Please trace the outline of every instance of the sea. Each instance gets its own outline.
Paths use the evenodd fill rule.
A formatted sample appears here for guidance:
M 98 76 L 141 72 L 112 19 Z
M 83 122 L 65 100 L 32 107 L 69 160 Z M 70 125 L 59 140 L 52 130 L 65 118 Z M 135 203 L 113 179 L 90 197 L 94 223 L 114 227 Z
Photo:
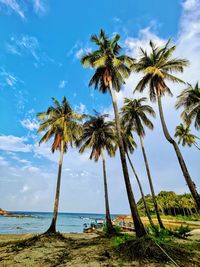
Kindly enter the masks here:
M 12 217 L 0 216 L 0 234 L 12 234 L 33 233 L 41 233 L 47 230 L 51 222 L 52 213 L 48 212 L 19 212 L 13 211 L 12 213 L 20 217 Z M 96 219 L 101 219 L 99 220 L 105 219 L 105 215 L 103 214 L 69 213 L 58 213 L 57 224 L 57 228 L 56 226 L 57 231 L 61 232 L 70 233 L 83 233 L 83 223 L 90 223 Z M 113 219 L 116 216 L 112 215 Z

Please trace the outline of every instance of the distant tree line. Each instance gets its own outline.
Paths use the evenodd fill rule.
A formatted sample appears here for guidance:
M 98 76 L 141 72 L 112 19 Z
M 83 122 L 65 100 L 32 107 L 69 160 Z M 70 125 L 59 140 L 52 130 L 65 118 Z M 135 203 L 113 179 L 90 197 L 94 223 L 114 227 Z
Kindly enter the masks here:
M 198 211 L 195 204 L 194 200 L 191 194 L 187 193 L 181 195 L 177 195 L 175 192 L 171 191 L 161 191 L 156 197 L 158 208 L 162 215 L 168 215 L 175 216 L 179 215 L 188 216 L 199 215 Z M 155 210 L 151 194 L 146 194 L 145 197 L 146 203 L 151 214 L 155 213 Z M 143 213 L 145 213 L 145 209 L 143 199 L 142 201 L 142 197 L 137 203 L 139 211 Z

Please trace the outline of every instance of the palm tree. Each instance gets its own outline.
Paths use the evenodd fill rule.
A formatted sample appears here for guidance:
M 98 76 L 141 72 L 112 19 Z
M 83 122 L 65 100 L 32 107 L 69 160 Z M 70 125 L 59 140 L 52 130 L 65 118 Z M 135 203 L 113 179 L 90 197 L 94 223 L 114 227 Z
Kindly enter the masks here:
M 96 70 L 93 76 L 90 81 L 89 86 L 95 85 L 94 86 L 95 89 L 99 89 L 100 92 L 105 93 L 109 91 L 111 95 L 115 117 L 116 127 L 118 139 L 120 155 L 126 188 L 134 224 L 137 237 L 140 237 L 146 235 L 146 232 L 139 215 L 135 199 L 132 191 L 127 165 L 121 132 L 119 115 L 118 108 L 116 100 L 115 91 L 119 92 L 121 88 L 121 85 L 125 83 L 125 79 L 129 77 L 131 71 L 129 67 L 133 63 L 133 59 L 129 57 L 124 55 L 120 55 L 121 48 L 118 43 L 120 37 L 117 33 L 113 38 L 109 39 L 106 35 L 102 29 L 99 36 L 95 35 L 91 35 L 91 42 L 98 46 L 97 50 L 88 53 L 81 58 L 81 61 L 84 67 L 90 66 L 92 68 Z
M 169 88 L 166 83 L 166 80 L 183 83 L 183 81 L 170 73 L 174 72 L 183 72 L 183 68 L 188 65 L 188 61 L 184 59 L 175 59 L 171 57 L 176 47 L 174 46 L 170 46 L 170 40 L 162 47 L 157 47 L 151 40 L 150 42 L 151 53 L 148 53 L 141 48 L 142 55 L 138 62 L 133 65 L 134 70 L 137 72 L 143 72 L 144 75 L 136 87 L 135 91 L 143 92 L 146 87 L 148 86 L 151 101 L 155 101 L 157 100 L 161 122 L 164 134 L 168 142 L 171 143 L 174 148 L 176 154 L 185 179 L 194 199 L 195 199 L 198 209 L 200 209 L 200 197 L 192 180 L 182 155 L 178 146 L 174 139 L 171 136 L 168 130 L 165 120 L 163 111 L 161 98 L 167 93 L 172 94 Z
M 52 219 L 51 224 L 46 233 L 56 233 L 56 224 L 58 211 L 60 191 L 61 176 L 62 168 L 63 156 L 64 152 L 67 152 L 68 144 L 72 145 L 72 142 L 80 137 L 81 131 L 81 127 L 77 121 L 81 116 L 75 113 L 71 108 L 65 97 L 64 96 L 61 105 L 57 100 L 53 98 L 53 105 L 48 108 L 46 112 L 42 112 L 37 115 L 41 122 L 39 127 L 38 132 L 39 133 L 46 131 L 39 143 L 48 142 L 53 136 L 54 140 L 52 146 L 52 150 L 53 154 L 56 150 L 60 150 L 60 155 L 58 173 L 57 180 L 56 193 L 55 198 L 53 215 Z
M 126 155 L 128 159 L 130 165 L 135 177 L 138 184 L 139 188 L 141 194 L 145 212 L 149 220 L 150 224 L 154 229 L 155 227 L 155 226 L 152 219 L 150 214 L 149 209 L 146 202 L 145 197 L 140 180 L 135 168 L 131 160 L 129 153 L 132 154 L 137 146 L 137 145 L 134 140 L 133 136 L 130 130 L 128 130 L 125 126 L 123 122 L 121 122 L 121 127 L 123 142 Z
M 183 106 L 184 110 L 182 113 L 182 117 L 189 125 L 194 118 L 194 122 L 195 128 L 199 130 L 200 128 L 200 88 L 198 82 L 197 82 L 194 88 L 189 84 L 188 88 L 183 91 L 178 97 L 177 104 L 176 102 L 176 107 L 177 109 Z
M 90 116 L 90 119 L 83 124 L 83 133 L 80 138 L 76 143 L 77 147 L 81 145 L 79 152 L 82 153 L 88 148 L 92 150 L 90 155 L 90 159 L 95 159 L 93 160 L 97 161 L 101 155 L 103 166 L 104 189 L 105 195 L 105 203 L 106 217 L 106 221 L 107 233 L 112 234 L 116 232 L 112 224 L 109 205 L 107 178 L 106 170 L 105 155 L 105 149 L 111 157 L 115 155 L 116 147 L 116 139 L 114 127 L 114 123 L 110 121 L 105 121 L 106 115 L 100 115 L 97 113 L 95 117 Z
M 196 139 L 200 139 L 199 138 L 191 133 L 190 128 L 189 126 L 184 126 L 182 122 L 181 124 L 176 127 L 175 133 L 175 137 L 179 137 L 178 144 L 182 143 L 182 146 L 188 145 L 190 147 L 193 145 L 198 149 L 200 150 L 200 148 L 197 146 Z
M 145 131 L 144 126 L 145 126 L 152 130 L 153 129 L 153 125 L 149 118 L 146 116 L 149 115 L 155 117 L 155 113 L 152 107 L 143 103 L 147 100 L 146 98 L 134 99 L 125 98 L 124 102 L 124 106 L 122 108 L 122 119 L 126 126 L 130 131 L 133 130 L 136 132 L 139 137 L 141 145 L 144 160 L 147 174 L 150 187 L 153 201 L 157 217 L 160 227 L 164 229 L 164 226 L 160 217 L 160 215 L 158 209 L 154 188 L 151 175 L 148 161 L 144 145 L 144 141 Z

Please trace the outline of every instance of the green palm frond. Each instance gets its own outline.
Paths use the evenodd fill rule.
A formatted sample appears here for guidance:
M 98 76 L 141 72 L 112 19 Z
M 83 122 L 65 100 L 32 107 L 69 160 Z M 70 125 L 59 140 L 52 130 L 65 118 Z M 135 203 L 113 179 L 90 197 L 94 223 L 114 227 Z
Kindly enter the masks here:
M 174 72 L 183 72 L 184 68 L 190 63 L 186 59 L 182 59 L 172 58 L 174 52 L 177 46 L 174 45 L 170 46 L 170 40 L 163 46 L 159 47 L 152 41 L 150 41 L 150 45 L 151 51 L 150 53 L 141 48 L 141 56 L 139 60 L 133 64 L 133 70 L 139 73 L 142 72 L 144 75 L 137 85 L 135 91 L 143 92 L 145 88 L 149 88 L 150 101 L 155 101 L 157 95 L 163 96 L 166 93 L 172 95 L 170 88 L 166 85 L 165 80 L 172 81 L 172 82 L 185 83 L 181 79 L 171 74 Z
M 101 149 L 106 149 L 108 153 L 110 156 L 114 156 L 117 148 L 116 146 L 116 142 L 115 125 L 113 122 L 104 120 L 106 119 L 108 115 L 107 114 L 103 115 L 101 115 L 97 112 L 95 112 L 95 116 L 90 116 L 87 121 L 83 124 L 83 130 L 82 134 L 79 139 L 79 140 L 76 141 L 76 146 L 80 147 L 79 152 L 82 153 L 87 149 L 91 149 L 90 159 L 94 159 L 96 162 L 101 154 Z
M 82 56 L 81 61 L 84 67 L 88 66 L 95 70 L 95 72 L 89 83 L 89 86 L 94 86 L 95 89 L 99 89 L 99 92 L 106 93 L 108 89 L 108 80 L 112 80 L 113 87 L 116 91 L 120 91 L 122 85 L 129 76 L 131 72 L 131 66 L 134 61 L 132 58 L 125 55 L 120 55 L 121 46 L 118 43 L 120 37 L 118 34 L 111 38 L 108 37 L 103 30 L 101 30 L 99 36 L 95 35 L 91 35 L 91 41 L 97 45 L 97 50 L 93 51 Z
M 191 133 L 189 126 L 184 126 L 182 123 L 176 127 L 175 134 L 174 136 L 178 138 L 178 144 L 182 144 L 182 146 L 185 146 L 186 145 L 190 147 L 193 145 L 196 145 L 197 138 L 198 140 L 199 138 Z
M 188 87 L 184 90 L 182 92 L 178 97 L 177 99 L 176 106 L 175 104 L 176 109 L 182 108 L 184 109 L 181 115 L 182 119 L 188 124 L 189 124 L 193 121 L 194 121 L 194 125 L 197 130 L 199 130 L 200 128 L 200 88 L 197 81 L 195 87 L 192 87 L 192 85 L 188 84 Z
M 38 113 L 38 117 L 41 122 L 38 129 L 38 133 L 42 133 L 46 131 L 40 140 L 39 143 L 40 144 L 44 142 L 48 142 L 54 136 L 54 141 L 52 147 L 52 152 L 60 148 L 60 143 L 62 139 L 64 142 L 64 151 L 67 152 L 68 144 L 72 145 L 75 140 L 79 138 L 82 133 L 82 127 L 80 122 L 84 115 L 78 114 L 72 110 L 69 103 L 65 97 L 64 97 L 61 104 L 53 97 L 52 99 L 54 106 L 49 107 L 46 112 Z
M 121 113 L 122 121 L 129 131 L 135 131 L 139 136 L 143 136 L 145 135 L 145 131 L 144 126 L 145 126 L 150 129 L 153 129 L 153 124 L 150 120 L 147 115 L 149 115 L 153 117 L 155 117 L 155 113 L 152 107 L 148 105 L 144 104 L 147 100 L 144 96 L 143 98 L 135 99 L 124 98 L 124 104 L 121 110 Z

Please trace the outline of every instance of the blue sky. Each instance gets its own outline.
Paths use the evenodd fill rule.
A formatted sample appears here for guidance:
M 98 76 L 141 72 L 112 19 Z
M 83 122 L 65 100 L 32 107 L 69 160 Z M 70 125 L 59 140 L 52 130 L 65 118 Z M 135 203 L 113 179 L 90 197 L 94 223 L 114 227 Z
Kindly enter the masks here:
M 90 35 L 98 32 L 102 28 L 111 35 L 117 32 L 121 35 L 121 45 L 126 52 L 137 58 L 138 46 L 147 47 L 150 38 L 161 44 L 171 37 L 177 45 L 177 56 L 189 58 L 193 62 L 181 77 L 192 83 L 197 82 L 200 56 L 199 48 L 200 24 L 199 0 L 175 0 L 163 1 L 161 5 L 159 0 L 125 1 L 101 1 L 101 5 L 95 1 L 89 0 L 83 1 L 7 0 L 0 0 L 0 114 L 0 157 L 1 161 L 0 190 L 1 198 L 0 207 L 12 210 L 51 210 L 53 204 L 57 167 L 57 155 L 51 155 L 49 143 L 39 147 L 38 142 L 36 113 L 45 110 L 51 103 L 51 96 L 61 99 L 65 95 L 75 109 L 84 112 L 90 112 L 94 109 L 112 114 L 111 100 L 109 95 L 102 95 L 87 86 L 92 73 L 90 69 L 83 69 L 79 59 L 81 55 L 92 48 L 89 39 Z M 104 210 L 101 162 L 97 163 L 88 161 L 88 152 L 80 157 L 75 150 L 71 150 L 65 158 L 64 165 L 60 210 L 74 212 L 100 212 Z M 165 141 L 160 127 L 159 118 L 156 119 L 154 132 L 148 134 L 145 140 L 149 157 L 156 190 L 174 190 L 179 193 L 188 192 L 172 149 Z M 109 175 L 111 208 L 113 212 L 129 212 L 118 156 L 115 160 L 107 159 L 107 165 Z M 175 127 L 180 121 L 178 113 L 174 113 L 175 98 L 165 98 L 164 103 L 167 121 L 172 134 Z M 198 150 L 185 148 L 183 152 L 196 184 L 199 185 L 197 164 Z M 132 74 L 122 92 L 117 96 L 120 107 L 124 96 L 132 96 L 133 89 L 139 77 Z M 146 176 L 139 148 L 135 155 L 135 163 L 143 182 L 145 193 L 149 192 Z M 184 87 L 171 85 L 176 96 Z M 137 186 L 132 179 L 135 195 L 138 200 L 139 195 Z

